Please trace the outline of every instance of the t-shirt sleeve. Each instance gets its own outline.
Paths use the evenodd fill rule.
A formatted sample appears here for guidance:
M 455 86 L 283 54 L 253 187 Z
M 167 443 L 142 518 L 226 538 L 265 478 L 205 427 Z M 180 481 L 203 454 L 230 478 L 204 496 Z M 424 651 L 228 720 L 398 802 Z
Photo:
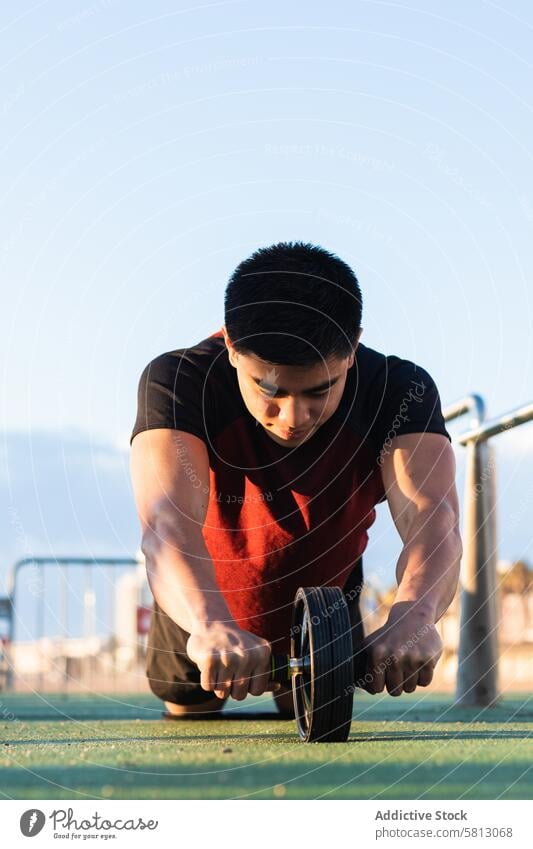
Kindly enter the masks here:
M 137 416 L 130 439 L 130 445 L 136 435 L 142 431 L 158 428 L 165 428 L 182 430 L 197 436 L 207 442 L 205 415 L 204 377 L 201 370 L 184 355 L 174 353 L 159 355 L 145 367 L 139 380 L 137 398 Z
M 451 438 L 446 428 L 441 406 L 439 391 L 431 375 L 423 368 L 408 360 L 400 360 L 388 369 L 378 400 L 378 408 L 374 430 L 377 449 L 380 460 L 390 447 L 394 437 L 406 434 L 431 432 L 444 435 L 451 443 Z

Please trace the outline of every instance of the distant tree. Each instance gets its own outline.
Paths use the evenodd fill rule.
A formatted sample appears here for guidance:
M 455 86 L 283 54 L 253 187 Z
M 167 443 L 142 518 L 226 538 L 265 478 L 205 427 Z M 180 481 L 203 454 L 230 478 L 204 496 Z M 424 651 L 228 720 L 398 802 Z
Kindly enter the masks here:
M 520 596 L 523 608 L 524 621 L 526 629 L 529 629 L 530 615 L 529 594 L 533 589 L 533 571 L 525 560 L 517 560 L 512 565 L 510 569 L 504 574 L 500 583 L 501 592 L 505 595 L 514 594 Z
M 522 595 L 527 595 L 533 588 L 533 571 L 525 560 L 517 560 L 512 565 L 509 570 L 505 572 L 501 579 L 500 584 L 501 591 L 505 594 L 514 593 Z

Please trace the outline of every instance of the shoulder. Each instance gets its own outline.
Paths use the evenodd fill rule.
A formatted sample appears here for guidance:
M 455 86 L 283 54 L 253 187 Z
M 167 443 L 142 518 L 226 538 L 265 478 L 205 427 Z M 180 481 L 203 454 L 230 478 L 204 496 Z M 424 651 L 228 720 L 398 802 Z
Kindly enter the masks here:
M 208 378 L 211 371 L 215 369 L 219 372 L 224 366 L 224 353 L 225 347 L 223 338 L 213 335 L 191 346 L 164 352 L 153 358 L 144 368 L 141 375 L 141 382 L 155 381 L 160 384 L 169 386 L 176 386 L 179 381 L 191 383 L 198 383 L 201 387 Z
M 378 451 L 396 435 L 408 433 L 430 432 L 441 433 L 451 441 L 445 425 L 438 388 L 434 379 L 427 369 L 414 361 L 395 355 L 386 355 L 368 347 L 359 345 L 356 354 L 357 366 L 355 399 L 365 426 L 365 432 L 374 438 Z
M 207 441 L 210 433 L 216 431 L 227 405 L 220 402 L 220 397 L 230 383 L 231 377 L 227 370 L 232 368 L 226 355 L 223 338 L 215 334 L 192 346 L 165 352 L 152 359 L 144 368 L 139 379 L 137 398 L 137 415 L 130 441 L 142 430 L 157 428 L 181 429 L 194 434 Z
M 416 362 L 393 354 L 387 355 L 366 346 L 360 344 L 356 352 L 358 391 L 363 395 L 367 394 L 378 400 L 387 396 L 395 395 L 399 392 L 405 392 L 410 400 L 422 397 L 426 391 L 436 389 L 436 383 L 432 376 L 426 369 Z

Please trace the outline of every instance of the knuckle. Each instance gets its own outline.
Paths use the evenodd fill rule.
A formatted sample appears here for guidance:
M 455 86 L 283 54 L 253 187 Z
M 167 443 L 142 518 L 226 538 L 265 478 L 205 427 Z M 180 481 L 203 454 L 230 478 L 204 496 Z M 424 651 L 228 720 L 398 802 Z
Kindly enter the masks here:
M 220 664 L 224 667 L 228 666 L 231 659 L 232 654 L 226 650 L 224 649 L 225 650 L 221 650 L 219 656 L 220 660 Z
M 369 662 L 372 667 L 377 667 L 381 664 L 386 660 L 388 654 L 385 649 L 381 648 L 374 648 L 369 654 Z

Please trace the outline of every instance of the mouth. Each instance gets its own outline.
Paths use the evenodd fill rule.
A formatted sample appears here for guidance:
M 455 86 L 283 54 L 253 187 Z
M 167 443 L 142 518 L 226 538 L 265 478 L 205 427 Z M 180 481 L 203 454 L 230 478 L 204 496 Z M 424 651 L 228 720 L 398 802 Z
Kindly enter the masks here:
M 297 439 L 301 438 L 306 435 L 309 434 L 311 429 L 288 432 L 290 431 L 282 431 L 280 435 L 285 439 Z

